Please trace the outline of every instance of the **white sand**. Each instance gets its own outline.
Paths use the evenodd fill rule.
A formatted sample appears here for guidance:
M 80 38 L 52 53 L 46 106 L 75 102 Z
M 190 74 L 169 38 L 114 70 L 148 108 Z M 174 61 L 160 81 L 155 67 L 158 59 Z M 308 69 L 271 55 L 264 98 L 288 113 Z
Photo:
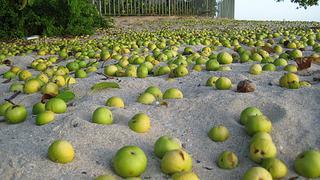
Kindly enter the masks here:
M 256 76 L 248 74 L 249 64 L 232 64 L 232 71 L 226 72 L 193 72 L 183 78 L 178 78 L 173 81 L 166 81 L 167 76 L 155 77 L 149 77 L 145 79 L 131 78 L 119 78 L 121 89 L 112 89 L 90 94 L 90 87 L 104 77 L 96 74 L 91 74 L 89 78 L 78 80 L 78 84 L 71 86 L 76 94 L 75 106 L 69 107 L 67 113 L 56 116 L 55 122 L 42 126 L 35 126 L 35 117 L 31 116 L 23 123 L 15 125 L 9 125 L 4 122 L 0 123 L 0 179 L 4 180 L 11 179 L 91 179 L 97 175 L 113 173 L 110 161 L 118 149 L 126 145 L 136 145 L 142 148 L 148 156 L 148 167 L 142 177 L 146 179 L 166 179 L 170 177 L 161 173 L 159 160 L 153 155 L 153 144 L 161 135 L 169 135 L 179 138 L 188 152 L 192 155 L 194 162 L 194 170 L 203 180 L 239 179 L 248 168 L 257 165 L 248 158 L 248 146 L 250 138 L 245 132 L 244 128 L 238 122 L 241 111 L 248 106 L 257 106 L 273 121 L 272 137 L 278 149 L 278 157 L 286 162 L 289 168 L 289 173 L 287 177 L 297 176 L 293 169 L 293 161 L 299 153 L 310 148 L 320 148 L 320 126 L 319 122 L 320 112 L 320 84 L 315 84 L 311 87 L 294 90 L 284 89 L 278 86 L 278 80 L 285 71 L 279 70 L 275 72 L 265 72 L 261 75 Z M 178 100 L 168 100 L 169 106 L 143 105 L 136 102 L 138 95 L 151 85 L 158 86 L 164 91 L 168 88 L 177 87 L 183 91 L 185 98 Z M 91 114 L 97 107 L 104 106 L 105 101 L 112 96 L 120 96 L 125 100 L 126 108 L 122 109 L 112 109 L 115 121 L 113 125 L 105 126 L 90 123 Z M 48 160 L 46 156 L 49 145 L 56 139 L 65 139 L 73 144 L 76 154 L 73 162 L 65 165 L 57 164 Z M 150 132 L 143 134 L 137 134 L 130 130 L 127 125 L 130 118 L 138 112 L 145 112 L 152 118 L 152 126 Z M 218 168 L 215 163 L 218 156 L 224 149 L 233 151 L 238 155 L 240 162 L 239 167 L 232 170 L 223 170 Z M 204 86 L 206 81 L 212 75 L 229 77 L 234 84 L 233 90 L 221 91 Z M 217 125 L 224 125 L 229 129 L 231 136 L 225 143 L 215 143 L 206 136 L 211 127 Z M 243 94 L 235 92 L 236 85 L 240 80 L 250 79 L 257 85 L 256 92 Z M 30 114 L 32 106 L 42 96 L 38 93 L 33 95 L 19 95 L 13 102 L 26 105 Z M 25 57 L 13 57 L 15 64 L 24 67 L 32 61 L 34 57 L 29 56 Z M 0 84 L 0 91 L 1 101 L 11 95 L 8 91 L 9 84 Z M 0 65 L 0 74 L 9 68 Z M 312 76 L 304 76 L 302 80 L 312 80 Z M 320 66 L 312 65 L 312 70 L 319 70 Z M 272 86 L 268 85 L 271 81 Z

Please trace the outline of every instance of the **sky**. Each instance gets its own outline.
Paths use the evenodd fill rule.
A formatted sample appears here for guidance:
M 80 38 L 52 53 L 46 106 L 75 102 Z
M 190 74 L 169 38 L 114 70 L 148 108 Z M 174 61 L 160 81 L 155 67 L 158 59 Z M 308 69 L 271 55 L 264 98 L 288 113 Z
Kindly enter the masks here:
M 276 2 L 276 0 L 235 0 L 235 19 L 242 20 L 274 20 L 305 21 L 316 21 L 320 22 L 320 6 L 309 7 L 306 11 L 304 8 L 296 9 L 298 6 L 298 4 L 292 3 L 288 0 L 281 2 Z

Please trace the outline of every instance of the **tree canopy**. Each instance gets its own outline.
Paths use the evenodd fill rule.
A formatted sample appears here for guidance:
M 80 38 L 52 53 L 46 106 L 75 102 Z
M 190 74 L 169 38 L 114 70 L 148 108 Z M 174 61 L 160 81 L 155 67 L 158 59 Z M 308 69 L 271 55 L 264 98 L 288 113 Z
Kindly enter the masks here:
M 310 6 L 314 6 L 319 5 L 318 2 L 319 4 L 319 0 L 291 0 L 291 2 L 299 4 L 300 7 L 308 8 L 306 7 Z M 277 0 L 278 2 L 283 1 L 285 0 Z

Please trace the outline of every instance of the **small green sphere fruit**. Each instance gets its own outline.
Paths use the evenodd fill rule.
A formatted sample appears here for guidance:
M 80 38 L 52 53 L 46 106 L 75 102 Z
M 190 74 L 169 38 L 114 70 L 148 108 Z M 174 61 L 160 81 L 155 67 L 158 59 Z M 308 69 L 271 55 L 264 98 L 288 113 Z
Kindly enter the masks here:
M 45 104 L 41 102 L 34 104 L 32 110 L 32 114 L 35 115 L 39 114 L 40 113 L 45 111 Z
M 82 69 L 78 69 L 80 70 L 76 70 L 75 75 L 76 78 L 87 78 L 87 76 L 88 76 L 86 71 Z
M 260 111 L 261 110 L 255 107 L 248 107 L 242 111 L 240 117 L 240 122 L 243 126 L 244 125 L 247 123 L 249 117 L 252 116 L 262 115 L 264 114 Z
M 10 71 L 8 71 L 4 73 L 3 76 L 4 79 L 14 79 L 16 76 L 16 74 Z
M 9 102 L 6 101 L 0 105 L 0 116 L 4 116 L 6 111 L 8 108 L 13 106 L 14 105 Z
M 147 77 L 149 72 L 147 67 L 143 65 L 140 65 L 137 70 L 137 77 L 140 78 L 146 78 Z
M 291 89 L 299 89 L 300 87 L 300 82 L 298 82 L 294 81 L 294 82 L 287 83 L 289 84 L 288 88 Z
M 149 131 L 150 127 L 150 119 L 146 114 L 142 113 L 137 113 L 139 114 L 134 115 L 128 123 L 129 128 L 135 132 L 140 133 L 144 133 L 148 131 Z
M 45 107 L 46 110 L 51 111 L 57 114 L 61 114 L 66 112 L 67 108 L 67 105 L 66 105 L 65 101 L 59 98 L 54 98 L 50 99 L 46 104 Z
M 49 83 L 43 86 L 42 91 L 43 94 L 48 94 L 54 96 L 58 95 L 59 91 L 59 86 L 56 84 L 52 82 L 49 82 Z
M 53 112 L 49 111 L 45 111 L 43 112 L 39 112 L 41 113 L 37 114 L 36 121 L 36 125 L 44 125 L 49 123 L 53 121 L 54 121 L 55 115 Z
M 174 76 L 177 77 L 184 77 L 185 76 L 189 73 L 187 68 L 183 65 L 180 65 L 172 71 L 174 71 Z
M 175 88 L 170 88 L 168 89 L 167 89 L 163 95 L 163 99 L 181 99 L 183 98 L 183 94 L 179 89 Z
M 273 64 L 276 66 L 284 66 L 288 65 L 288 64 L 287 60 L 283 59 L 284 58 L 280 58 L 276 60 L 275 60 Z
M 73 147 L 69 142 L 62 140 L 55 140 L 50 146 L 48 150 L 48 158 L 52 161 L 58 163 L 65 164 L 70 162 L 73 161 L 74 157 L 74 151 Z
M 222 52 L 218 54 L 218 62 L 222 64 L 231 64 L 233 61 L 233 57 L 227 52 Z
M 93 180 L 117 180 L 117 178 L 115 176 L 111 175 L 101 175 L 97 177 Z
M 265 169 L 261 167 L 253 167 L 246 171 L 242 178 L 242 180 L 273 180 L 272 175 Z
M 15 124 L 20 123 L 26 120 L 28 114 L 26 108 L 24 106 L 20 105 L 14 105 L 16 106 L 12 106 L 8 107 L 6 111 L 5 112 L 5 119 L 7 123 L 11 124 Z
M 115 76 L 115 75 L 118 70 L 117 66 L 113 65 L 109 65 L 105 67 L 104 70 L 104 74 L 108 76 Z
M 272 138 L 270 134 L 266 132 L 259 132 L 255 134 L 251 139 L 250 143 L 253 143 L 254 141 L 258 141 L 262 139 L 269 140 L 267 141 L 272 141 Z
M 257 75 L 261 74 L 262 70 L 262 68 L 260 64 L 255 64 L 251 66 L 249 72 L 250 74 Z
M 311 84 L 309 82 L 305 81 L 300 81 L 300 86 L 303 87 L 311 87 Z
M 276 70 L 276 66 L 274 64 L 268 63 L 269 64 L 265 64 L 262 68 L 263 71 L 275 71 Z
M 190 171 L 185 171 L 183 172 L 175 173 L 172 177 L 173 180 L 199 180 L 199 177 L 194 172 Z
M 154 73 L 154 75 L 159 76 L 160 76 L 170 73 L 171 70 L 169 66 L 162 66 L 158 68 Z
M 71 63 L 67 63 L 66 66 L 69 70 L 70 71 L 75 71 L 79 69 L 80 69 L 79 64 L 76 62 L 69 62 Z
M 93 180 L 117 180 L 116 177 L 115 177 L 111 175 L 101 175 L 97 177 Z
M 298 84 L 299 80 L 299 76 L 295 75 L 297 74 L 291 73 L 290 72 L 286 74 L 281 77 L 279 81 L 280 87 L 282 87 L 289 88 L 289 84 L 295 82 L 297 82 Z
M 202 66 L 198 64 L 194 65 L 192 69 L 195 71 L 199 72 L 202 71 Z
M 209 138 L 214 141 L 217 142 L 222 142 L 228 139 L 229 137 L 229 132 L 227 128 L 223 126 L 215 126 L 217 127 L 213 127 L 208 133 Z
M 18 73 L 19 79 L 20 81 L 24 81 L 31 77 L 32 77 L 32 73 L 27 70 L 23 70 Z
M 207 79 L 206 86 L 214 87 L 215 85 L 215 83 L 219 78 L 215 76 L 211 76 L 208 80 Z
M 39 80 L 35 79 L 31 79 L 27 81 L 26 82 L 24 86 L 23 91 L 26 94 L 31 94 L 39 91 L 41 87 Z
M 112 112 L 107 108 L 103 107 L 100 107 L 96 109 L 93 113 L 92 118 L 91 118 L 93 123 L 101 124 L 106 125 L 112 124 L 113 120 Z
M 18 82 L 15 82 L 11 84 L 9 90 L 11 92 L 20 92 L 18 91 L 23 92 L 24 85 Z
M 214 59 L 207 61 L 206 64 L 206 70 L 209 71 L 217 71 L 219 69 L 220 65 L 218 61 Z
M 286 66 L 285 65 L 284 70 L 289 72 L 294 73 L 298 71 L 298 67 L 296 65 L 290 64 Z
M 161 159 L 165 154 L 167 152 L 172 150 L 181 149 L 182 147 L 180 140 L 176 138 L 173 138 L 169 136 L 166 135 L 161 137 L 155 142 L 154 148 L 154 152 L 157 157 Z
M 110 98 L 106 101 L 106 105 L 110 107 L 113 107 L 124 108 L 124 106 L 125 106 L 123 101 L 122 98 L 115 96 L 114 96 Z
M 225 151 L 221 153 L 218 158 L 217 163 L 218 166 L 223 169 L 235 169 L 233 168 L 237 167 L 238 163 L 238 158 L 235 153 L 234 153 L 230 151 Z
M 320 151 L 318 150 L 308 150 L 298 155 L 294 162 L 294 168 L 296 172 L 300 175 L 304 177 L 311 178 L 319 178 L 320 176 Z
M 270 132 L 272 129 L 272 124 L 270 120 L 266 116 L 262 115 L 258 115 L 254 116 L 249 116 L 246 125 L 245 123 L 245 128 L 247 133 L 252 136 L 253 135 L 256 133 L 261 132 Z
M 113 158 L 112 162 L 114 170 L 115 170 L 116 174 L 124 178 L 131 177 L 136 177 L 141 175 L 145 170 L 147 166 L 147 158 L 143 150 L 136 146 L 125 146 L 118 150 L 114 157 Z
M 227 66 L 220 66 L 218 70 L 219 71 L 231 71 L 232 70 L 231 67 Z
M 132 77 L 137 77 L 137 67 L 134 65 L 129 65 L 126 69 L 125 74 L 127 75 L 125 76 Z
M 270 158 L 275 158 L 277 154 L 277 150 L 275 145 L 272 141 L 265 139 L 258 139 L 250 143 L 250 153 L 249 155 L 250 159 L 257 163 L 260 163 L 263 159 Z
M 181 172 L 186 171 L 190 171 L 192 168 L 192 159 L 190 155 L 188 153 L 181 149 L 175 149 L 177 150 L 173 150 L 166 152 L 161 161 L 161 171 L 167 174 L 172 174 Z
M 254 53 L 251 55 L 251 59 L 254 61 L 261 62 L 263 58 L 260 54 L 256 53 Z
M 298 58 L 302 58 L 303 56 L 303 55 L 302 51 L 301 51 L 297 49 L 293 50 L 290 54 L 291 58 L 295 59 Z
M 227 90 L 231 89 L 232 85 L 232 83 L 230 79 L 225 77 L 220 77 L 215 83 L 215 87 L 219 90 Z
M 152 95 L 154 94 L 144 92 L 144 93 L 139 96 L 137 100 L 137 102 L 141 103 L 142 104 L 149 105 L 151 104 L 156 100 L 154 96 Z
M 157 99 L 162 99 L 163 95 L 160 89 L 160 88 L 153 86 L 148 87 L 145 91 L 146 93 L 150 93 L 151 94 Z
M 276 158 L 268 158 L 263 160 L 261 166 L 269 171 L 273 178 L 276 179 L 284 178 L 287 174 L 288 170 L 286 164 L 282 161 Z

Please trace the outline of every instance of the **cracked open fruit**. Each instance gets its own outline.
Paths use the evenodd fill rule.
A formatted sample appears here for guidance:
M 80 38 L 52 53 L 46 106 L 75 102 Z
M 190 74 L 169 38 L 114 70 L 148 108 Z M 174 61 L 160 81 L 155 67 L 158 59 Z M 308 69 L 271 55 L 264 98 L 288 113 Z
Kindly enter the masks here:
M 259 163 L 264 159 L 271 158 L 275 158 L 277 154 L 277 150 L 275 145 L 271 140 L 263 139 L 258 139 L 250 143 L 250 152 L 249 156 L 252 161 Z
M 161 171 L 167 174 L 172 174 L 185 171 L 190 171 L 192 168 L 192 159 L 190 155 L 185 151 L 181 149 L 176 149 L 178 150 L 173 150 L 166 152 L 161 161 Z
M 219 156 L 217 160 L 217 163 L 218 167 L 222 168 L 223 169 L 232 169 L 236 167 L 237 167 L 238 163 L 238 158 L 235 153 L 234 153 L 230 151 L 226 151 L 222 152 Z

